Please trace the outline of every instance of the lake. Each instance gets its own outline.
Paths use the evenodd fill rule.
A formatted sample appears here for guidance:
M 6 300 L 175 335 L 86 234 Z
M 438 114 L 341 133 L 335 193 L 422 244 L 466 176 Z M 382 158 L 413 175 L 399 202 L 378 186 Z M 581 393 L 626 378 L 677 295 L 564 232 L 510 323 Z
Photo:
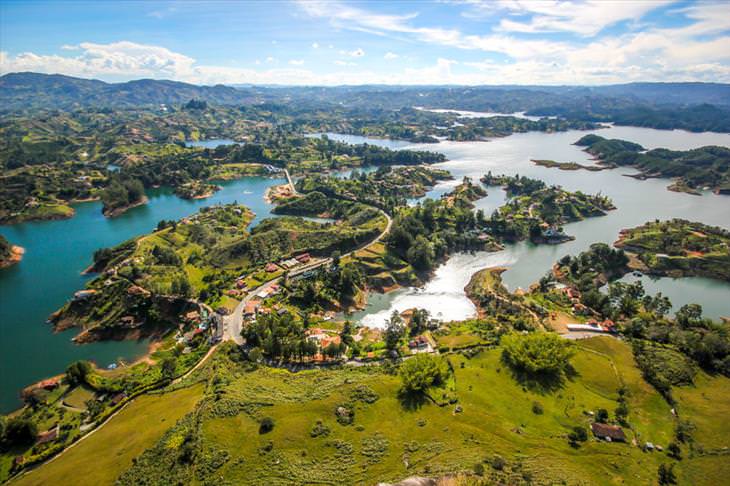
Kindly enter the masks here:
M 598 172 L 577 171 L 569 172 L 535 166 L 529 159 L 538 158 L 591 163 L 590 156 L 572 144 L 588 132 L 572 131 L 552 134 L 533 132 L 482 142 L 444 142 L 437 144 L 420 144 L 347 135 L 328 134 L 333 138 L 351 143 L 369 143 L 396 149 L 410 148 L 443 152 L 450 160 L 437 166 L 450 170 L 457 179 L 439 185 L 429 192 L 428 197 L 437 197 L 450 190 L 464 175 L 477 179 L 487 172 L 529 175 L 569 189 L 605 193 L 611 197 L 618 208 L 607 216 L 565 225 L 566 231 L 577 239 L 561 245 L 535 245 L 525 242 L 507 246 L 502 252 L 455 255 L 436 270 L 435 278 L 422 288 L 401 289 L 386 295 L 373 295 L 365 311 L 356 314 L 352 317 L 370 326 L 380 326 L 393 310 L 421 307 L 444 319 L 462 319 L 474 315 L 474 308 L 462 290 L 474 270 L 497 265 L 509 267 L 503 278 L 508 288 L 527 287 L 545 273 L 556 260 L 566 254 L 576 254 L 597 241 L 614 242 L 621 228 L 638 225 L 654 218 L 682 217 L 724 227 L 730 224 L 730 197 L 709 194 L 701 197 L 667 191 L 668 180 L 639 181 L 621 175 L 632 169 L 620 169 Z M 69 363 L 78 359 L 91 359 L 102 367 L 121 358 L 130 360 L 145 353 L 148 343 L 128 341 L 75 345 L 70 341 L 75 331 L 53 334 L 45 319 L 91 278 L 80 274 L 91 262 L 94 251 L 151 231 L 160 219 L 179 219 L 211 204 L 237 202 L 249 206 L 257 214 L 254 223 L 270 215 L 271 206 L 264 202 L 263 195 L 268 186 L 281 183 L 283 179 L 253 178 L 219 183 L 224 188 L 208 199 L 189 201 L 178 198 L 168 189 L 148 190 L 149 204 L 131 210 L 116 219 L 103 218 L 99 202 L 78 204 L 75 218 L 60 221 L 32 222 L 0 227 L 0 233 L 13 243 L 27 249 L 22 263 L 0 271 L 0 412 L 7 412 L 20 404 L 18 393 L 21 388 L 41 378 L 62 372 Z M 689 302 L 701 303 L 708 316 L 730 315 L 730 284 L 706 279 L 647 279 L 644 286 L 652 292 L 659 291 L 670 297 L 676 306 Z M 594 132 L 606 137 L 627 139 L 651 148 L 662 146 L 674 149 L 685 149 L 711 144 L 730 146 L 730 135 L 622 127 L 612 127 Z M 506 196 L 500 188 L 488 188 L 489 196 L 475 203 L 488 214 L 505 202 Z M 231 140 L 208 141 L 210 149 Z
M 527 242 L 507 245 L 504 251 L 489 254 L 481 253 L 457 255 L 438 268 L 434 279 L 422 288 L 401 289 L 373 300 L 364 310 L 353 315 L 353 319 L 368 325 L 382 326 L 384 319 L 394 310 L 402 311 L 414 307 L 426 308 L 445 319 L 462 319 L 466 316 L 473 316 L 474 307 L 462 291 L 470 276 L 462 274 L 495 265 L 508 266 L 502 278 L 509 289 L 526 288 L 545 274 L 558 259 L 567 254 L 576 254 L 587 249 L 594 242 L 614 243 L 621 228 L 635 226 L 654 219 L 682 218 L 730 228 L 730 197 L 711 194 L 696 196 L 668 191 L 665 187 L 671 182 L 666 179 L 637 180 L 623 175 L 636 172 L 629 168 L 596 172 L 550 169 L 534 165 L 530 159 L 550 159 L 562 162 L 595 163 L 590 156 L 573 143 L 590 132 L 609 138 L 620 138 L 639 143 L 648 148 L 665 147 L 678 150 L 711 145 L 730 146 L 730 134 L 694 133 L 679 130 L 667 131 L 643 128 L 613 126 L 593 131 L 572 131 L 549 134 L 538 132 L 517 134 L 484 142 L 443 142 L 436 144 L 386 143 L 389 148 L 440 151 L 450 160 L 434 166 L 449 170 L 457 179 L 439 184 L 426 195 L 435 199 L 452 190 L 465 175 L 476 180 L 490 170 L 495 174 L 518 174 L 538 178 L 567 189 L 593 193 L 601 192 L 611 197 L 618 209 L 603 216 L 565 225 L 566 232 L 577 238 L 573 241 L 558 245 L 537 245 Z M 646 290 L 654 293 L 660 291 L 671 298 L 676 308 L 685 303 L 695 302 L 702 305 L 706 315 L 715 318 L 730 315 L 730 283 L 706 279 L 678 279 L 662 278 L 644 282 Z M 506 201 L 506 194 L 499 188 L 488 188 L 488 196 L 474 203 L 478 209 L 483 209 L 487 215 Z M 356 143 L 381 144 L 382 140 L 350 135 L 342 136 L 328 134 L 331 138 Z
M 70 340 L 78 331 L 72 330 L 54 335 L 46 321 L 47 317 L 61 306 L 93 276 L 85 276 L 80 273 L 91 263 L 93 252 L 99 248 L 113 246 L 130 238 L 152 231 L 160 220 L 178 219 L 196 212 L 200 207 L 237 201 L 250 207 L 257 214 L 253 224 L 270 215 L 271 206 L 262 199 L 267 187 L 283 180 L 260 177 L 253 177 L 240 180 L 218 183 L 223 188 L 208 199 L 191 201 L 178 198 L 170 189 L 148 190 L 149 204 L 133 209 L 114 219 L 104 218 L 99 201 L 75 205 L 76 215 L 68 220 L 32 222 L 0 227 L 0 232 L 10 241 L 25 248 L 26 252 L 21 263 L 0 271 L 0 381 L 0 413 L 8 412 L 20 404 L 18 393 L 22 387 L 44 377 L 61 372 L 74 360 L 83 359 L 93 360 L 100 366 L 105 366 L 121 358 L 130 360 L 145 354 L 148 342 L 122 341 L 76 345 Z

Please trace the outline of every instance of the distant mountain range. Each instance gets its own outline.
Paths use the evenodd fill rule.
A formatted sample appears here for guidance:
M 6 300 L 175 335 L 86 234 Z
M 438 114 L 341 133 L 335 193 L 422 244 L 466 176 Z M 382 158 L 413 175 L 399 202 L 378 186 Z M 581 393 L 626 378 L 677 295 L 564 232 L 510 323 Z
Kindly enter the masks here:
M 219 104 L 242 104 L 254 101 L 252 91 L 223 85 L 209 86 L 202 86 L 174 81 L 145 79 L 119 83 L 107 83 L 99 80 L 85 79 L 56 74 L 52 75 L 26 72 L 5 74 L 0 79 L 0 99 L 3 111 L 30 108 L 70 108 L 83 106 L 118 107 L 184 103 L 192 99 L 197 99 Z
M 313 87 L 231 86 L 224 85 L 202 86 L 175 81 L 145 79 L 119 83 L 109 83 L 98 80 L 27 72 L 6 74 L 0 77 L 0 111 L 11 111 L 32 108 L 65 109 L 84 106 L 121 107 L 184 103 L 192 99 L 204 100 L 210 103 L 232 105 L 268 102 L 295 103 L 305 106 L 314 103 L 325 104 L 329 103 L 347 107 L 393 109 L 415 106 L 488 110 L 508 112 L 517 111 L 544 110 L 550 107 L 570 107 L 571 111 L 603 111 L 633 107 L 637 104 L 656 107 L 687 106 L 709 104 L 724 108 L 730 107 L 730 84 L 706 83 L 636 83 L 590 87 L 580 86 L 401 86 L 370 85 L 366 86 Z

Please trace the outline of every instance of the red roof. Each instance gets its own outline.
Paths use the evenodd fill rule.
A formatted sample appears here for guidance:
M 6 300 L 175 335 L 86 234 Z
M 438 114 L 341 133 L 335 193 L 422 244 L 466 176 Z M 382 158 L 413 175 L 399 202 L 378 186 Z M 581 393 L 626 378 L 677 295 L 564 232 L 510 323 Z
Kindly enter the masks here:
M 625 435 L 622 429 L 618 426 L 600 423 L 596 422 L 591 424 L 591 430 L 596 437 L 607 439 L 605 438 L 609 438 L 613 441 L 625 441 L 626 439 Z

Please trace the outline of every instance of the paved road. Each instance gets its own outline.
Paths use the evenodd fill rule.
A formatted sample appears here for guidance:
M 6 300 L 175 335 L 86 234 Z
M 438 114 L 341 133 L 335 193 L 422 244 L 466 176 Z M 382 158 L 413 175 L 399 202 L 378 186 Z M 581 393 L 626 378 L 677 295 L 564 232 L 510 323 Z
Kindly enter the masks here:
M 288 173 L 288 169 L 284 169 L 285 174 L 289 184 L 291 188 L 292 194 L 295 196 L 299 195 L 299 194 L 296 189 L 292 179 L 289 172 Z
M 251 300 L 262 291 L 268 289 L 273 285 L 279 282 L 282 277 L 276 277 L 249 292 L 239 303 L 231 314 L 223 318 L 224 327 L 223 340 L 232 340 L 239 344 L 243 344 L 243 339 L 240 334 L 243 326 L 243 311 L 247 302 Z M 389 232 L 392 226 L 392 219 L 388 214 L 381 210 L 381 212 L 387 219 L 387 224 L 385 229 L 374 239 L 362 246 L 342 255 L 342 257 L 350 256 L 357 251 L 366 249 L 382 240 Z M 288 275 L 295 276 L 331 263 L 331 258 L 320 259 L 315 260 L 304 266 L 292 270 Z

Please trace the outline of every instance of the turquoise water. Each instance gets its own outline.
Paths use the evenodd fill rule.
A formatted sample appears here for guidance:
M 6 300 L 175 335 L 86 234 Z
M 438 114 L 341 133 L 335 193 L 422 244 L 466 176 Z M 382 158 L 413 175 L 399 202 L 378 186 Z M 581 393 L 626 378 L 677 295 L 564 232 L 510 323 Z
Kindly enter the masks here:
M 84 203 L 76 206 L 76 216 L 68 220 L 26 223 L 0 227 L 0 233 L 14 244 L 24 247 L 26 252 L 21 263 L 0 271 L 0 412 L 7 412 L 19 404 L 18 393 L 21 388 L 43 377 L 62 372 L 69 363 L 78 359 L 90 359 L 103 367 L 119 358 L 132 359 L 145 353 L 147 342 L 120 341 L 77 345 L 71 342 L 75 330 L 54 334 L 46 322 L 47 316 L 63 305 L 73 292 L 83 287 L 88 277 L 80 274 L 91 263 L 93 252 L 100 247 L 112 246 L 154 229 L 160 219 L 177 219 L 196 212 L 200 207 L 237 201 L 250 207 L 256 214 L 255 222 L 270 215 L 271 206 L 264 202 L 263 195 L 268 186 L 282 181 L 260 177 L 255 177 L 236 181 L 219 183 L 224 188 L 208 199 L 189 201 L 178 198 L 168 188 L 148 191 L 149 203 L 113 219 L 102 217 L 100 202 Z
M 213 149 L 221 145 L 242 144 L 242 142 L 238 142 L 234 140 L 230 139 L 210 139 L 212 140 L 189 141 L 185 144 L 190 147 L 200 147 Z
M 604 193 L 612 197 L 619 209 L 606 216 L 566 225 L 566 231 L 576 237 L 575 241 L 556 246 L 521 243 L 510 245 L 502 252 L 456 255 L 439 268 L 434 279 L 421 289 L 409 288 L 374 298 L 366 311 L 357 315 L 357 319 L 378 326 L 393 309 L 403 310 L 414 306 L 426 308 L 443 319 L 465 318 L 473 314 L 473 306 L 464 295 L 463 288 L 472 272 L 488 266 L 501 265 L 510 268 L 503 276 L 509 288 L 526 287 L 545 273 L 556 260 L 566 254 L 577 254 L 595 241 L 614 242 L 621 228 L 637 225 L 655 218 L 681 217 L 726 227 L 730 226 L 730 197 L 710 194 L 700 197 L 666 191 L 667 180 L 640 181 L 622 176 L 631 169 L 597 172 L 577 171 L 569 172 L 535 166 L 529 159 L 539 158 L 590 163 L 588 155 L 572 144 L 587 132 L 574 131 L 554 134 L 536 133 L 517 134 L 487 142 L 447 142 L 417 145 L 406 142 L 351 136 L 329 136 L 351 143 L 371 143 L 395 149 L 409 148 L 444 152 L 450 161 L 437 165 L 452 172 L 457 179 L 437 186 L 428 195 L 436 198 L 449 190 L 465 175 L 477 179 L 487 172 L 530 175 L 570 189 Z M 45 322 L 49 314 L 59 308 L 88 279 L 80 274 L 91 262 L 93 252 L 100 247 L 113 246 L 129 238 L 149 232 L 162 219 L 179 219 L 211 204 L 237 201 L 250 207 L 257 215 L 255 222 L 270 215 L 271 206 L 262 200 L 266 188 L 282 181 L 265 178 L 249 178 L 242 180 L 221 183 L 223 189 L 207 200 L 184 201 L 165 189 L 149 191 L 150 203 L 131 210 L 116 219 L 103 218 L 98 202 L 76 205 L 76 217 L 68 220 L 30 223 L 0 227 L 0 232 L 13 243 L 27 248 L 21 264 L 0 271 L 0 412 L 6 412 L 19 405 L 18 392 L 23 386 L 47 376 L 61 372 L 74 359 L 91 359 L 103 366 L 120 358 L 131 359 L 145 353 L 147 343 L 126 341 L 75 345 L 70 341 L 75 331 L 53 334 Z M 730 284 L 707 279 L 647 280 L 644 286 L 651 292 L 660 291 L 669 296 L 676 306 L 691 302 L 701 303 L 708 316 L 730 315 Z M 683 149 L 712 144 L 730 146 L 730 135 L 657 130 L 627 127 L 614 127 L 595 132 L 603 136 L 631 140 L 650 148 L 661 147 Z M 488 197 L 475 203 L 488 214 L 505 202 L 505 193 L 497 188 L 490 188 Z M 229 141 L 225 141 L 207 142 L 212 147 Z

